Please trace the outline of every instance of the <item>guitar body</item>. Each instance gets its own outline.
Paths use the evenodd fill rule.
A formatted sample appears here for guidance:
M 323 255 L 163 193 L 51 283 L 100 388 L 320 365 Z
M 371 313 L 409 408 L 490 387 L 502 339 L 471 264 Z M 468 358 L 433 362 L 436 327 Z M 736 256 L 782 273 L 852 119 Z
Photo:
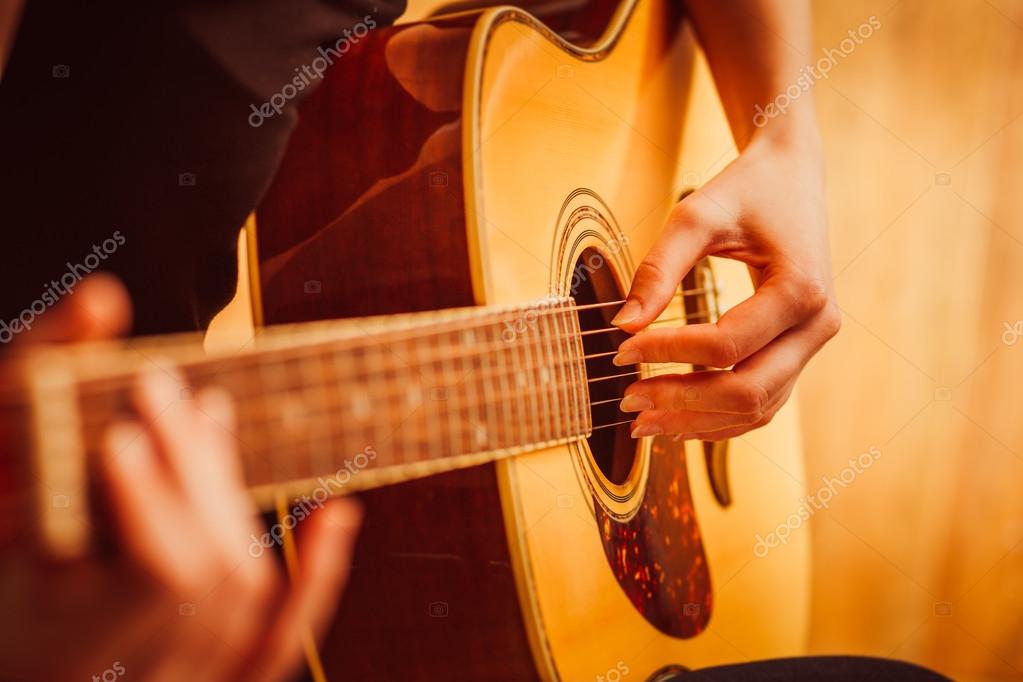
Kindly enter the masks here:
M 259 325 L 486 304 L 518 303 L 551 295 L 573 295 L 581 303 L 619 300 L 681 192 L 686 168 L 704 173 L 730 149 L 727 138 L 698 139 L 692 158 L 682 135 L 705 116 L 721 120 L 712 93 L 693 91 L 694 49 L 684 18 L 669 0 L 595 4 L 580 11 L 537 18 L 511 7 L 470 12 L 369 32 L 329 70 L 322 86 L 307 100 L 278 176 L 257 213 L 255 239 L 251 238 L 254 316 Z M 694 667 L 802 652 L 808 608 L 809 529 L 794 529 L 786 544 L 755 554 L 756 539 L 788 521 L 800 506 L 803 476 L 797 417 L 789 407 L 768 427 L 730 443 L 727 506 L 713 494 L 702 444 L 661 438 L 632 442 L 624 425 L 597 431 L 588 440 L 363 493 L 365 524 L 356 548 L 350 583 L 312 669 L 329 679 L 396 680 L 647 679 L 671 665 Z M 724 305 L 732 305 L 750 293 L 745 269 L 715 262 Z M 591 385 L 591 395 L 619 396 L 631 377 Z M 594 350 L 611 349 L 621 337 L 593 334 Z M 616 422 L 613 408 L 593 411 L 594 426 Z M 586 366 L 592 377 L 616 373 L 607 361 Z M 442 385 L 424 399 L 445 400 Z M 590 327 L 608 327 L 600 313 Z

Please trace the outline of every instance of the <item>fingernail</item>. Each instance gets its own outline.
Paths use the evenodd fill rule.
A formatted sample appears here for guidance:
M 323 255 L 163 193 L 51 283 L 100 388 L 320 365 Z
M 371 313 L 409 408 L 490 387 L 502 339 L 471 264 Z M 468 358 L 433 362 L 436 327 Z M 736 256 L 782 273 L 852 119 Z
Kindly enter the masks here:
M 630 350 L 620 351 L 613 357 L 612 362 L 615 366 L 625 366 L 637 364 L 642 362 L 642 355 L 639 350 L 628 349 Z
M 638 394 L 632 394 L 626 396 L 621 402 L 619 408 L 622 412 L 639 412 L 645 410 L 652 409 L 654 406 L 653 402 L 646 396 Z
M 628 300 L 619 311 L 617 315 L 612 319 L 611 324 L 618 326 L 629 323 L 638 318 L 641 312 L 641 306 L 636 300 Z
M 663 433 L 663 429 L 659 426 L 655 424 L 643 424 L 636 427 L 631 433 L 631 438 L 638 438 L 658 435 Z

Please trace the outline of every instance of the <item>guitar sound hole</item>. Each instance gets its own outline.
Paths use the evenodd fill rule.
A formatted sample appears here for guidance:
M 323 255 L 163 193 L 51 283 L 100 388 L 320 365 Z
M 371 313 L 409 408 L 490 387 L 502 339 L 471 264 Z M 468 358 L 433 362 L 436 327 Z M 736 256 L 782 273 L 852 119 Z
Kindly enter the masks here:
M 589 334 L 582 337 L 586 360 L 587 375 L 590 380 L 619 374 L 624 376 L 589 383 L 592 424 L 596 427 L 626 420 L 631 418 L 618 410 L 618 404 L 627 386 L 637 379 L 638 366 L 616 367 L 611 361 L 613 355 L 607 354 L 615 350 L 629 335 L 617 329 L 613 331 Z M 595 249 L 589 247 L 580 256 L 573 271 L 571 293 L 579 306 L 622 300 L 624 296 L 621 286 L 615 277 L 609 259 Z M 635 460 L 637 442 L 630 437 L 630 424 L 622 424 L 612 428 L 595 429 L 587 441 L 594 460 L 601 473 L 612 483 L 621 485 L 627 481 Z M 577 311 L 581 331 L 603 330 L 611 327 L 610 320 L 617 313 L 618 305 Z

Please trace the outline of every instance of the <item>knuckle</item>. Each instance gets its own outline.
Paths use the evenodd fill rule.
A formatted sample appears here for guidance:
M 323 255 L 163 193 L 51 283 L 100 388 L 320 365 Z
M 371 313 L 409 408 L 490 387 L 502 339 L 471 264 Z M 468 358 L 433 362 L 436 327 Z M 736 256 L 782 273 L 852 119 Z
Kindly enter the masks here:
M 745 414 L 754 416 L 754 422 L 764 418 L 770 398 L 768 391 L 757 383 L 750 381 L 741 382 L 738 396 L 740 408 Z
M 711 363 L 714 367 L 723 368 L 733 366 L 739 361 L 739 348 L 733 336 L 718 326 L 718 333 L 711 349 Z
M 829 300 L 827 291 L 820 281 L 806 277 L 802 277 L 797 280 L 791 288 L 791 296 L 797 310 L 806 315 L 812 315 L 818 313 L 825 308 Z
M 832 303 L 827 304 L 820 313 L 820 322 L 826 339 L 830 339 L 836 336 L 840 330 L 842 325 L 842 316 L 836 304 Z
M 637 269 L 635 277 L 636 281 L 640 281 L 649 284 L 657 283 L 665 281 L 669 279 L 669 275 L 665 269 L 660 263 L 656 254 L 651 254 L 648 258 L 641 262 Z

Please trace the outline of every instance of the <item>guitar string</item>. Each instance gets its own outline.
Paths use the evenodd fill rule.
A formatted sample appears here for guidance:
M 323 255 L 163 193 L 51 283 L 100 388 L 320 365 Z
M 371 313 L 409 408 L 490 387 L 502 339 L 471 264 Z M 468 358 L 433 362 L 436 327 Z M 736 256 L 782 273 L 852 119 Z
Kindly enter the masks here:
M 596 304 L 591 304 L 580 306 L 567 306 L 555 307 L 548 311 L 541 311 L 541 313 L 549 317 L 557 313 L 567 313 L 571 311 L 579 310 L 603 308 L 621 304 L 623 301 L 614 301 Z M 611 379 L 640 374 L 642 372 L 633 372 L 617 375 L 612 375 L 605 377 L 595 377 L 588 380 L 592 383 L 595 380 Z M 673 299 L 699 293 L 703 293 L 707 290 L 701 289 L 685 290 L 679 292 L 672 297 Z M 604 332 L 622 331 L 615 327 L 611 327 L 601 330 L 589 330 L 581 334 L 601 333 Z M 589 356 L 583 356 L 583 360 L 590 359 L 597 357 L 605 357 L 613 352 L 607 352 L 608 353 L 593 354 Z M 550 343 L 551 339 L 548 337 L 532 341 L 529 345 L 534 345 L 545 342 Z M 594 404 L 601 404 L 613 402 L 615 399 L 594 401 Z M 656 324 L 666 322 L 676 318 L 662 319 L 656 320 Z M 493 326 L 493 320 L 482 320 L 489 326 Z M 569 363 L 575 365 L 578 361 L 570 358 Z M 592 428 L 603 428 L 609 425 L 598 425 Z M 567 363 L 557 363 L 556 367 L 562 367 Z M 694 315 L 686 315 L 683 319 L 690 319 Z M 579 336 L 579 333 L 574 333 L 566 336 Z M 236 365 L 231 369 L 243 369 Z M 550 367 L 551 363 L 545 363 L 546 366 Z M 528 368 L 531 369 L 536 369 L 540 366 Z M 438 361 L 435 359 L 430 362 L 434 362 Z M 193 371 L 198 368 L 193 367 Z M 93 389 L 97 388 L 93 385 Z M 593 407 L 592 403 L 589 407 Z
M 288 351 L 308 352 L 309 347 L 277 349 L 268 352 L 275 354 L 274 360 L 267 362 L 265 357 L 258 356 L 222 359 L 218 358 L 204 358 L 191 363 L 185 363 L 184 367 L 192 378 L 200 380 L 229 371 L 251 370 L 254 366 L 258 369 L 289 362 L 294 359 L 286 356 Z M 527 348 L 552 341 L 556 342 L 601 333 L 625 332 L 617 327 L 611 327 L 571 333 L 559 336 L 542 336 L 527 343 Z M 425 358 L 430 363 L 440 362 L 446 359 L 469 359 L 479 355 L 483 355 L 506 346 L 493 344 L 488 347 L 484 346 L 469 354 L 463 353 L 464 345 L 454 345 L 439 349 L 443 351 L 450 349 L 457 351 L 454 355 Z M 121 388 L 126 375 L 116 375 L 101 379 L 86 379 L 91 389 L 104 389 L 104 382 L 113 382 L 113 391 Z M 495 327 L 497 321 L 491 319 L 480 325 L 459 328 L 453 331 L 462 332 L 470 330 L 474 331 L 482 327 Z M 328 348 L 339 340 L 331 340 L 309 346 L 324 345 L 328 354 L 339 353 L 343 348 Z M 546 316 L 566 312 L 574 308 L 566 307 L 543 312 Z M 622 303 L 618 301 L 608 303 L 594 304 L 590 307 L 606 307 Z M 652 324 L 661 324 L 683 318 L 656 319 Z M 322 354 L 314 356 L 304 355 L 299 360 L 324 359 Z M 380 368 L 382 372 L 396 371 L 397 366 L 393 365 Z M 513 342 L 501 340 L 510 346 Z M 439 334 L 433 334 L 431 338 L 436 338 Z M 412 336 L 404 340 L 413 340 Z M 417 337 L 421 339 L 429 337 Z
M 578 411 L 577 399 L 571 401 L 574 405 L 568 406 L 569 410 L 577 410 L 573 415 L 574 421 L 578 424 L 582 418 Z M 552 363 L 539 364 L 541 365 L 532 364 L 519 370 L 530 370 L 543 369 L 544 367 L 551 368 Z M 293 395 L 294 389 L 308 389 L 308 387 L 296 386 L 298 387 L 284 387 L 281 392 L 287 395 Z M 642 372 L 633 372 L 629 373 L 621 373 L 617 375 L 612 375 L 604 378 L 611 379 L 637 375 Z M 479 410 L 482 404 L 486 404 L 491 401 L 487 401 L 483 403 L 471 404 L 466 404 L 465 408 L 474 408 Z M 676 365 L 669 370 L 677 370 L 680 363 L 660 363 L 664 366 L 671 364 Z M 555 388 L 571 388 L 575 385 L 570 383 Z M 599 429 L 609 426 L 604 424 L 597 424 L 592 428 Z M 570 364 L 575 365 L 578 363 L 574 360 L 569 360 L 568 363 L 558 363 L 558 365 Z M 605 401 L 596 401 L 594 402 L 605 403 L 612 402 L 621 398 L 621 396 L 614 399 Z M 647 373 L 651 375 L 663 374 L 665 372 L 659 372 L 655 370 Z M 279 421 L 277 420 L 261 420 L 264 427 L 266 423 Z M 252 426 L 257 426 L 251 421 L 247 423 Z M 272 395 L 263 395 L 264 400 Z M 249 406 L 249 412 L 253 411 Z M 392 396 L 385 396 L 389 399 Z M 481 378 L 477 375 L 477 379 Z
M 634 419 L 629 419 L 614 422 L 592 425 L 588 433 L 565 433 L 560 435 L 556 433 L 547 434 L 551 439 L 570 438 L 579 438 L 586 437 L 596 431 L 632 423 Z M 247 480 L 248 485 L 261 485 L 265 483 L 276 484 L 298 481 L 305 477 L 305 473 L 297 473 L 280 478 L 280 469 L 271 461 L 267 461 L 268 468 L 276 473 L 279 478 L 271 478 L 264 481 L 256 480 Z M 468 452 L 433 458 L 395 461 L 385 466 L 399 466 L 403 464 L 411 464 L 417 462 L 441 464 L 458 458 L 466 454 L 478 454 L 467 447 Z M 334 432 L 315 437 L 308 437 L 297 441 L 293 440 L 286 443 L 290 450 L 304 447 L 308 449 L 310 445 L 329 439 L 334 441 Z M 281 448 L 267 447 L 258 449 L 247 448 L 245 449 L 253 455 L 269 452 L 277 451 Z M 426 439 L 417 438 L 413 443 L 417 445 L 428 441 L 428 433 Z M 459 435 L 459 442 L 465 442 L 464 432 L 460 430 Z M 308 467 L 311 475 L 316 475 L 310 461 Z M 400 442 L 401 438 L 395 438 L 392 431 L 391 442 Z M 654 370 L 649 374 L 656 375 L 665 373 Z M 507 446 L 493 449 L 496 451 L 505 450 Z M 484 449 L 480 454 L 488 452 Z M 270 421 L 264 420 L 263 425 Z M 252 463 L 251 459 L 245 461 Z M 263 460 L 267 459 L 264 454 Z M 406 444 L 413 444 L 406 441 Z

